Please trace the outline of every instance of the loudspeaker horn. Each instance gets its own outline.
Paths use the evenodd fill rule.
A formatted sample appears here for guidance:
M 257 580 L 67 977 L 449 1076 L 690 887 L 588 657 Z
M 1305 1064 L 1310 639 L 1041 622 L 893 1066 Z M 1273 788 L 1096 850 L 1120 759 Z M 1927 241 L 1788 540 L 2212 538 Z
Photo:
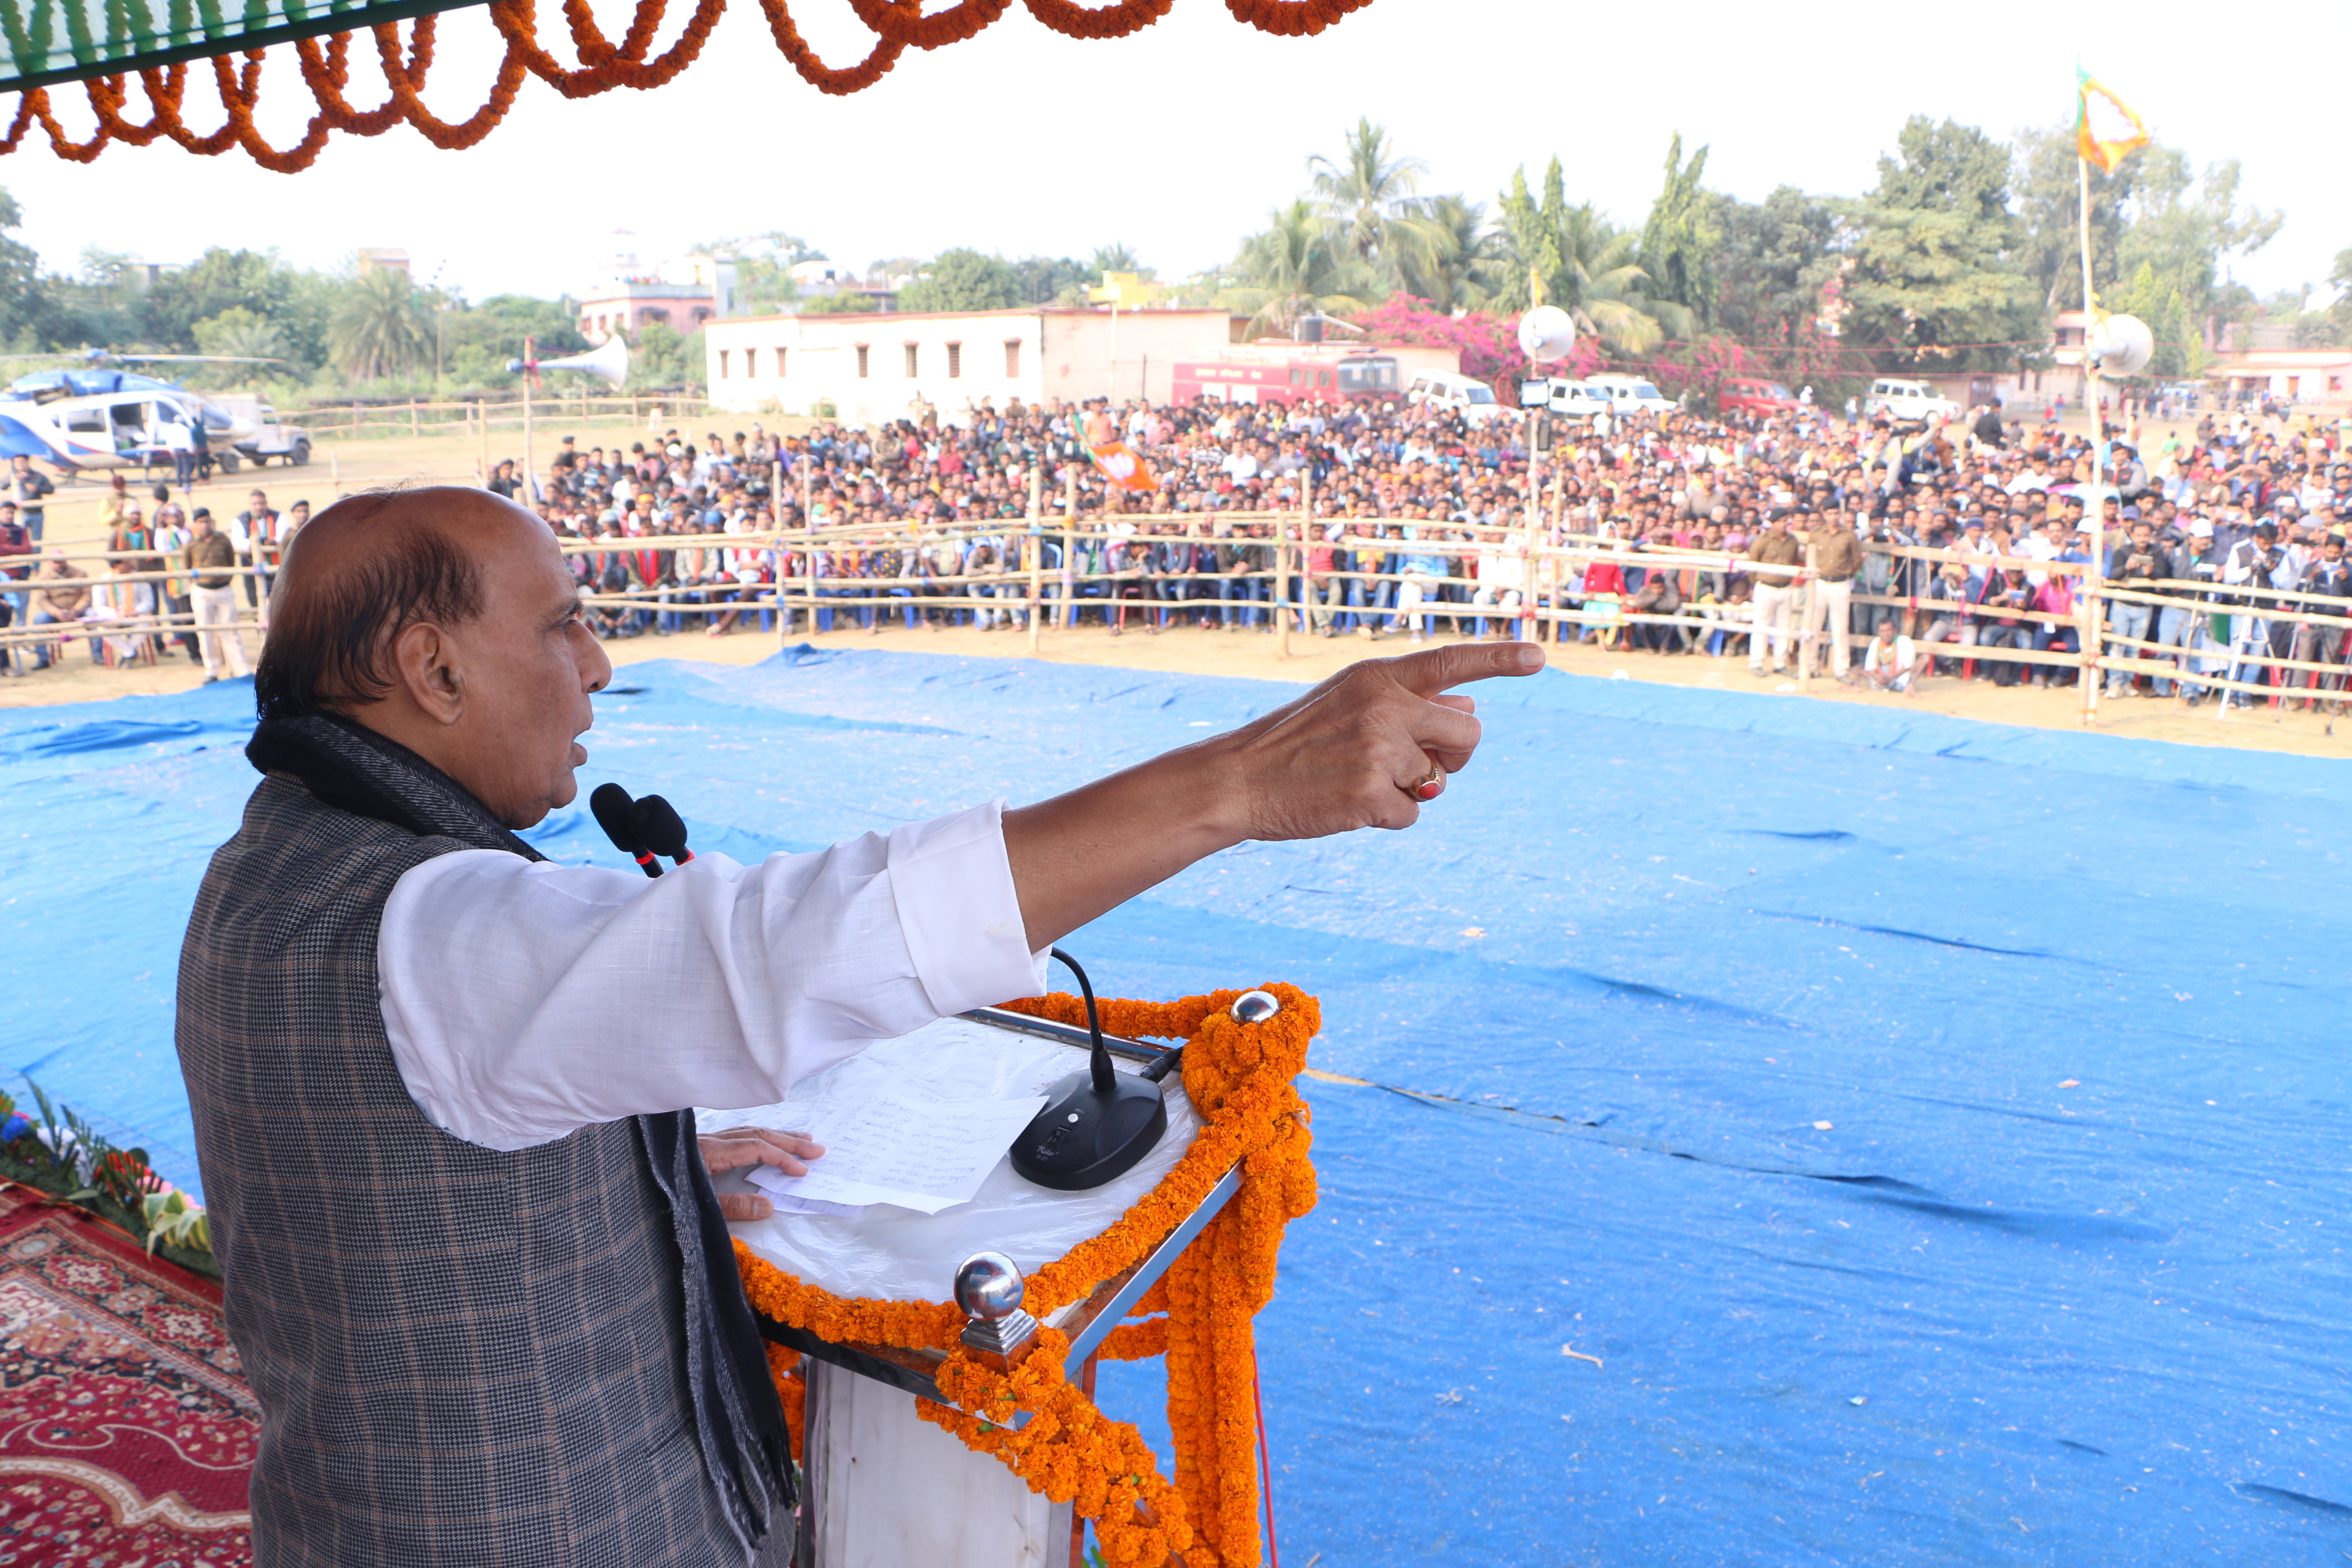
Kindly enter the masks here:
M 2131 315 L 2116 314 L 2093 325 L 2086 336 L 2086 350 L 2103 375 L 2132 377 L 2144 369 L 2151 361 L 2155 345 L 2151 330 L 2144 321 Z
M 583 354 L 537 362 L 537 370 L 574 370 L 594 374 L 616 386 L 625 383 L 630 352 L 625 340 L 616 334 L 597 349 Z
M 1566 358 L 1573 347 L 1576 332 L 1574 321 L 1568 312 L 1557 306 L 1540 305 L 1522 314 L 1517 334 L 1519 347 L 1530 361 L 1539 363 Z

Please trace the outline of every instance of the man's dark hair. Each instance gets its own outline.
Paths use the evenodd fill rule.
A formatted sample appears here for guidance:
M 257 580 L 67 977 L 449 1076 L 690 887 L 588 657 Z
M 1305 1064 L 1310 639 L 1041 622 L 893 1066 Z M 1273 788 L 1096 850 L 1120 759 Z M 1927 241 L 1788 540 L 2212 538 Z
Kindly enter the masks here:
M 362 558 L 314 584 L 300 569 L 302 535 L 298 535 L 273 597 L 271 631 L 255 668 L 257 709 L 261 719 L 291 719 L 381 701 L 394 683 L 393 642 L 407 626 L 428 620 L 455 626 L 479 616 L 483 598 L 480 566 L 437 527 L 410 520 L 407 526 L 380 526 L 380 540 Z M 358 505 L 367 510 L 355 522 L 367 529 L 397 496 L 380 494 L 347 498 L 308 525 L 317 529 L 328 514 Z

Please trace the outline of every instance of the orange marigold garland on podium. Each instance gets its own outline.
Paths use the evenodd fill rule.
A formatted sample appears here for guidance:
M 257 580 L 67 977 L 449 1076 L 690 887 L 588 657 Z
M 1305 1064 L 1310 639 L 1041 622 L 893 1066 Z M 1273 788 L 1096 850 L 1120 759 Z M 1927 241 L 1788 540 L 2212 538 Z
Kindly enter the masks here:
M 1028 1276 L 1024 1305 L 1041 1320 L 1139 1262 L 1195 1209 L 1235 1163 L 1244 1173 L 1239 1191 L 1135 1309 L 1153 1315 L 1116 1329 L 1099 1353 L 1118 1361 L 1165 1353 L 1177 1476 L 1169 1483 L 1133 1426 L 1108 1418 L 1066 1374 L 1067 1336 L 1041 1328 L 1039 1348 L 1010 1374 L 984 1368 L 958 1342 L 963 1319 L 951 1304 L 843 1300 L 807 1285 L 736 1245 L 748 1297 L 760 1311 L 834 1342 L 951 1350 L 935 1378 L 953 1406 L 919 1400 L 919 1414 L 1003 1462 L 1036 1490 L 1094 1521 L 1106 1563 L 1115 1568 L 1155 1568 L 1177 1552 L 1194 1568 L 1255 1568 L 1259 1560 L 1253 1318 L 1272 1296 L 1283 1229 L 1317 1201 L 1307 1110 L 1293 1086 L 1320 1021 L 1317 1000 L 1289 984 L 1268 984 L 1282 1010 L 1258 1025 L 1232 1018 L 1233 990 L 1164 1004 L 1103 1000 L 1102 1026 L 1112 1034 L 1186 1041 L 1182 1081 L 1202 1127 L 1173 1169 L 1107 1230 Z M 1014 1011 L 1076 1025 L 1086 1016 L 1077 997 L 1058 994 L 1007 1004 Z M 801 1427 L 794 1360 L 771 1352 L 797 1443 Z M 1017 1409 L 1031 1416 L 1018 1430 L 1007 1426 Z
M 445 121 L 425 107 L 421 97 L 434 52 L 435 16 L 415 18 L 404 47 L 396 21 L 370 27 L 388 90 L 383 104 L 356 110 L 345 99 L 352 31 L 295 40 L 296 64 L 317 108 L 300 136 L 288 147 L 272 146 L 254 123 L 266 51 L 226 45 L 206 61 L 220 103 L 221 124 L 199 132 L 183 119 L 189 68 L 180 63 L 91 77 L 81 82 L 97 124 L 94 134 L 78 142 L 63 128 L 46 86 L 25 91 L 0 142 L 0 153 L 14 153 L 37 123 L 59 158 L 88 163 L 112 142 L 142 147 L 161 138 L 205 156 L 241 148 L 267 169 L 289 174 L 310 166 L 332 132 L 372 137 L 406 122 L 444 151 L 474 146 L 507 115 L 526 75 L 536 76 L 566 98 L 586 98 L 617 88 L 646 89 L 665 85 L 700 54 L 727 0 L 697 0 L 676 42 L 653 59 L 646 55 L 665 16 L 667 0 L 636 0 L 629 27 L 617 44 L 605 37 L 583 0 L 563 0 L 562 12 L 580 65 L 565 67 L 539 42 L 536 0 L 493 0 L 488 13 L 507 45 L 487 100 L 462 121 Z M 842 96 L 877 83 L 908 47 L 929 50 L 968 39 L 1003 16 L 1012 0 L 967 0 L 927 16 L 917 0 L 851 0 L 852 8 L 876 38 L 866 58 L 850 67 L 827 66 L 800 35 L 786 0 L 759 0 L 773 42 L 797 73 L 819 91 Z M 1165 16 L 1173 0 L 1121 0 L 1097 7 L 1060 0 L 1024 0 L 1028 11 L 1046 27 L 1078 39 L 1127 37 Z M 1235 18 L 1262 31 L 1288 37 L 1317 34 L 1370 0 L 1225 0 Z M 150 107 L 144 121 L 126 118 L 133 75 Z

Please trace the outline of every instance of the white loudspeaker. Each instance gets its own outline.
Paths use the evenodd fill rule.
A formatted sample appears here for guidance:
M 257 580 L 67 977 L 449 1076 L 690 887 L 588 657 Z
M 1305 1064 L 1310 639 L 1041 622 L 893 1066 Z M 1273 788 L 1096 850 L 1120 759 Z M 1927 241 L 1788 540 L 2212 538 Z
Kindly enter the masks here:
M 1519 321 L 1517 333 L 1518 345 L 1530 361 L 1539 363 L 1565 358 L 1572 349 L 1575 338 L 1575 324 L 1569 313 L 1559 307 L 1542 304 L 1524 313 Z
M 2093 326 L 2086 336 L 2086 348 L 2103 374 L 2112 376 L 2131 376 L 2138 374 L 2151 360 L 2155 345 L 2151 331 L 2146 323 L 2134 316 L 2116 314 Z
M 595 351 L 563 358 L 538 361 L 536 368 L 541 371 L 563 369 L 585 372 L 595 375 L 616 386 L 625 384 L 628 367 L 629 354 L 626 342 L 616 334 Z

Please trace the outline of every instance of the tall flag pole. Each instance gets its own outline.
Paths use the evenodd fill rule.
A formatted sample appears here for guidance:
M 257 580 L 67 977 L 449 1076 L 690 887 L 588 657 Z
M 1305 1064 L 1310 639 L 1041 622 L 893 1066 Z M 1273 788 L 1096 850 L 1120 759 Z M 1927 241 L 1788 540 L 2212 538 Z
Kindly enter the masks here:
M 2079 246 L 2083 275 L 2084 395 L 2092 423 L 2094 474 L 2093 488 L 2086 511 L 2092 540 L 2091 557 L 2081 582 L 2086 604 L 2082 670 L 2083 722 L 2094 723 L 2103 675 L 2097 668 L 2101 627 L 2097 616 L 2098 593 L 2107 546 L 2103 501 L 2109 491 L 2110 455 L 2105 427 L 2100 367 L 2091 352 L 2092 334 L 2105 320 L 2093 284 L 2088 170 L 2093 162 L 2110 175 L 2126 154 L 2149 142 L 2149 134 L 2142 117 L 2078 64 L 2076 138 L 2078 156 Z M 2129 132 L 2118 138 L 2102 138 L 2095 131 L 2090 118 L 2095 95 L 2129 123 Z

